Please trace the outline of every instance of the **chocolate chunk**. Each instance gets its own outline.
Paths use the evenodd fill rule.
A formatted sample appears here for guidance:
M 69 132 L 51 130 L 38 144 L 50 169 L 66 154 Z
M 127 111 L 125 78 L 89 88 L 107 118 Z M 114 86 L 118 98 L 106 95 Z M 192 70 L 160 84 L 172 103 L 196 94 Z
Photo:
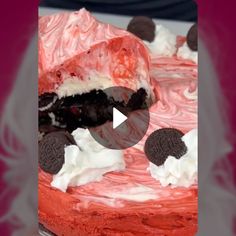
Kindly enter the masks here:
M 141 39 L 144 40 L 151 42 L 154 40 L 155 36 L 155 24 L 152 20 L 151 18 L 143 16 L 136 16 L 130 21 L 127 27 L 127 31 L 131 32 L 132 33 Z
M 38 112 L 39 118 L 39 126 L 51 125 L 51 119 L 49 115 L 48 116 L 48 112 L 44 111 L 40 111 Z
M 145 90 L 146 89 L 140 88 L 137 92 L 137 93 L 132 94 L 131 98 L 130 99 L 127 104 L 127 107 L 131 108 L 131 110 L 136 110 L 140 109 L 140 104 L 142 104 L 142 108 L 147 108 L 146 100 L 147 98 L 147 94 Z
M 189 48 L 193 51 L 197 51 L 198 49 L 198 30 L 196 22 L 189 30 L 187 34 L 187 44 Z
M 178 159 L 182 156 L 187 152 L 187 148 L 185 144 L 181 139 L 184 134 L 180 131 L 176 129 L 170 128 L 165 128 L 154 131 L 148 138 L 147 138 L 144 149 L 146 155 L 150 162 L 151 162 L 158 166 L 163 165 L 168 156 L 172 156 Z
M 41 168 L 41 169 L 48 173 L 53 174 L 57 174 L 60 170 L 61 169 L 63 164 L 64 164 L 64 150 L 65 146 L 69 145 L 76 144 L 74 139 L 72 138 L 74 137 L 67 132 L 59 131 L 57 132 L 53 132 L 46 135 L 43 138 L 39 143 L 39 164 Z

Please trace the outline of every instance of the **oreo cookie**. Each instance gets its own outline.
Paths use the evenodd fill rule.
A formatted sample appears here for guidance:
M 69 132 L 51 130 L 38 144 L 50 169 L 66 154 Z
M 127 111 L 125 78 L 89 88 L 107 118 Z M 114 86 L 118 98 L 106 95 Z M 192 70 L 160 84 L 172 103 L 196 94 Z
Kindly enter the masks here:
M 39 165 L 41 169 L 48 173 L 53 174 L 57 174 L 60 170 L 61 169 L 63 164 L 64 164 L 64 150 L 65 146 L 69 145 L 76 144 L 74 139 L 72 135 L 67 132 L 59 131 L 57 132 L 53 132 L 46 135 L 43 138 L 39 143 Z
M 198 30 L 196 22 L 189 30 L 187 34 L 187 39 L 186 37 L 188 47 L 193 51 L 197 51 L 198 49 Z
M 132 33 L 141 39 L 144 40 L 151 42 L 154 40 L 155 36 L 155 24 L 151 18 L 144 16 L 136 16 L 130 21 L 127 27 L 127 31 L 131 32 Z
M 150 162 L 151 162 L 158 166 L 163 165 L 168 156 L 173 156 L 178 159 L 182 156 L 187 152 L 187 148 L 185 144 L 181 139 L 184 134 L 180 131 L 176 129 L 172 128 L 165 128 L 154 131 L 147 139 L 144 148 L 145 153 Z

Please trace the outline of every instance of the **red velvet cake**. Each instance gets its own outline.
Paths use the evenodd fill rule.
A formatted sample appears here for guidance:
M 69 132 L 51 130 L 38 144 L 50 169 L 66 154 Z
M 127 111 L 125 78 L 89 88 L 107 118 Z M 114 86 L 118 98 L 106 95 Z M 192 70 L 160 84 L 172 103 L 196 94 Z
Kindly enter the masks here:
M 146 235 L 159 236 L 191 236 L 197 233 L 198 199 L 197 174 L 197 70 L 196 51 L 192 52 L 185 37 L 175 36 L 166 29 L 158 25 L 154 26 L 154 39 L 147 33 L 142 37 L 136 33 L 135 19 L 126 31 L 98 21 L 83 9 L 77 12 L 56 14 L 39 18 L 39 130 L 40 134 L 39 151 L 39 184 L 38 188 L 39 200 L 39 223 L 52 233 L 59 236 L 141 236 Z M 88 134 L 86 120 L 91 118 L 87 110 L 91 111 L 93 92 L 115 85 L 131 88 L 139 97 L 141 89 L 145 90 L 146 98 L 151 98 L 152 104 L 149 108 L 150 118 L 148 130 L 142 140 L 133 147 L 123 150 L 111 150 L 97 146 Z M 88 115 L 81 120 L 78 114 L 78 106 Z M 100 125 L 96 119 L 91 119 L 92 126 Z M 152 24 L 145 19 L 143 23 L 151 26 L 145 28 L 152 29 Z M 137 121 L 141 126 L 143 121 L 141 115 Z M 103 113 L 96 117 L 107 118 Z M 80 122 L 74 120 L 75 113 Z

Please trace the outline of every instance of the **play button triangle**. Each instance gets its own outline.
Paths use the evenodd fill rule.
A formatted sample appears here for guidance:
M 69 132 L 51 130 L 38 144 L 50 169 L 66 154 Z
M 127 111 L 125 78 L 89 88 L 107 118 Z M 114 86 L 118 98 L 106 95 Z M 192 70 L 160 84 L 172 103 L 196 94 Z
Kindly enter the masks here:
M 99 119 L 104 117 L 108 120 L 104 123 L 95 127 L 90 127 L 89 130 L 92 136 L 98 143 L 107 148 L 117 150 L 123 150 L 131 147 L 137 144 L 146 134 L 149 127 L 149 122 L 150 118 L 149 113 L 149 109 L 146 103 L 143 99 L 142 91 L 136 91 L 123 87 L 116 86 L 108 88 L 102 91 L 107 95 L 107 98 L 104 102 L 101 107 L 96 107 L 98 114 L 95 118 Z M 104 103 L 107 99 L 109 103 Z M 105 121 L 105 118 L 100 121 Z
M 120 112 L 120 111 L 115 108 L 113 108 L 113 129 L 115 129 L 125 121 L 127 120 L 127 116 L 126 116 Z

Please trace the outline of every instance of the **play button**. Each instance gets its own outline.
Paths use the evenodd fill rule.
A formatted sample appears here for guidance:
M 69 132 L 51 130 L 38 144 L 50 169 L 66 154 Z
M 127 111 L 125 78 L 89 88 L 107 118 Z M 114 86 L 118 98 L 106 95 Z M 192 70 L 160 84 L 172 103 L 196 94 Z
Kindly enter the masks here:
M 123 87 L 111 87 L 102 91 L 106 94 L 106 104 L 98 109 L 100 113 L 109 118 L 105 123 L 99 126 L 95 127 L 89 128 L 90 133 L 95 140 L 102 145 L 107 148 L 114 149 L 125 149 L 133 146 L 139 142 L 143 138 L 147 131 L 149 124 L 149 112 L 148 108 L 150 101 L 149 97 L 144 89 L 140 89 L 136 91 Z
M 123 122 L 127 120 L 127 116 L 126 116 L 120 112 L 120 111 L 115 108 L 113 108 L 113 129 L 117 128 L 117 127 L 123 123 Z

